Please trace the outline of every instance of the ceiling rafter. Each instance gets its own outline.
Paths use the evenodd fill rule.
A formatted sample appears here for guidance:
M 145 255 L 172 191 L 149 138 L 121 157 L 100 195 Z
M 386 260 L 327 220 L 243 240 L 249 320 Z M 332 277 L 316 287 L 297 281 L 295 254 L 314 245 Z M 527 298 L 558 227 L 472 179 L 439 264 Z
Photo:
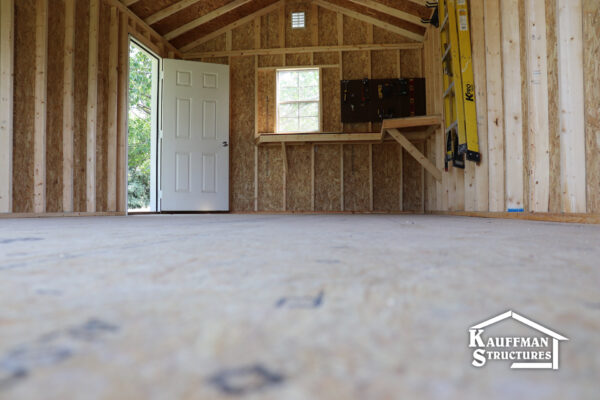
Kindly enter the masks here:
M 347 0 L 353 3 L 360 5 L 365 6 L 372 9 L 409 22 L 422 26 L 428 26 L 421 21 L 421 17 L 415 15 L 404 11 L 397 8 L 388 6 L 379 2 L 375 0 Z
M 181 0 L 167 7 L 162 9 L 147 17 L 143 20 L 149 25 L 152 25 L 180 11 L 195 4 L 203 0 Z
M 185 33 L 218 17 L 231 11 L 252 1 L 253 0 L 234 0 L 233 2 L 229 3 L 224 6 L 210 12 L 196 19 L 173 30 L 169 32 L 164 35 L 165 39 L 171 40 Z
M 347 16 L 379 27 L 408 38 L 422 42 L 424 41 L 424 32 L 421 34 L 388 22 L 386 22 L 373 16 L 367 14 L 324 0 L 313 0 L 314 3 L 321 7 Z M 418 28 L 422 29 L 422 26 L 413 25 Z M 346 0 L 347 4 L 350 0 Z
M 280 0 L 266 7 L 260 9 L 219 29 L 197 39 L 185 45 L 180 47 L 179 51 L 184 52 L 192 50 L 198 46 L 231 30 L 250 22 L 256 18 L 269 13 L 282 7 L 285 5 L 285 0 Z
M 124 5 L 128 7 L 140 1 L 141 0 L 121 0 L 121 1 Z

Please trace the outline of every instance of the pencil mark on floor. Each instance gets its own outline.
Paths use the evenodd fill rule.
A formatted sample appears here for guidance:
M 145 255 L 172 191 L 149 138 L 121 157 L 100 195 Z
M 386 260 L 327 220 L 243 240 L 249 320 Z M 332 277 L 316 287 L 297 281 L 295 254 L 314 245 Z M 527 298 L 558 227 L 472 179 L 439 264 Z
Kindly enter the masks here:
M 314 261 L 321 264 L 329 264 L 331 265 L 336 264 L 340 264 L 341 262 L 340 260 L 334 259 L 318 259 Z
M 285 306 L 287 308 L 318 308 L 322 305 L 324 297 L 324 291 L 321 291 L 316 297 L 308 296 L 295 296 L 283 297 L 278 300 L 275 305 L 277 308 L 281 308 Z
M 239 396 L 261 391 L 265 389 L 279 385 L 285 381 L 285 377 L 281 374 L 269 370 L 261 364 L 255 364 L 249 366 L 227 369 L 218 372 L 207 381 L 225 394 Z
M 600 311 L 600 302 L 587 302 L 586 301 L 585 306 L 592 309 L 599 309 Z
M 26 242 L 41 241 L 45 239 L 41 238 L 35 238 L 27 237 L 25 238 L 3 239 L 0 239 L 0 244 L 9 244 L 19 242 Z
M 108 323 L 102 321 L 97 319 L 91 319 L 84 324 L 80 326 L 69 329 L 68 333 L 72 337 L 76 339 L 87 341 L 93 341 L 99 339 L 103 334 L 108 333 L 113 333 L 118 331 L 118 326 Z
M 61 330 L 51 331 L 39 336 L 35 340 L 17 346 L 11 349 L 0 358 L 0 390 L 4 390 L 26 379 L 34 369 L 58 365 L 80 352 L 85 344 L 97 341 L 106 335 L 116 333 L 120 328 L 115 325 L 93 318 L 82 324 Z

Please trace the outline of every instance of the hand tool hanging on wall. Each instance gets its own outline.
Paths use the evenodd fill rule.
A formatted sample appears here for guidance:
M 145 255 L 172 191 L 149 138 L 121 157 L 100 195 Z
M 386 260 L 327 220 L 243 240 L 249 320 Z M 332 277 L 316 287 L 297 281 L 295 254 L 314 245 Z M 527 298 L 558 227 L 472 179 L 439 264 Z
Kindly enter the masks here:
M 464 155 L 469 161 L 480 162 L 480 156 L 478 138 L 474 80 L 472 64 L 468 5 L 466 0 L 440 0 L 438 4 L 438 14 L 441 21 L 440 29 L 443 71 L 444 75 L 444 106 L 447 143 L 456 141 L 457 145 L 448 146 L 448 150 L 452 155 L 447 154 L 446 161 L 452 160 L 455 167 L 464 168 Z M 456 134 L 456 140 L 452 136 Z

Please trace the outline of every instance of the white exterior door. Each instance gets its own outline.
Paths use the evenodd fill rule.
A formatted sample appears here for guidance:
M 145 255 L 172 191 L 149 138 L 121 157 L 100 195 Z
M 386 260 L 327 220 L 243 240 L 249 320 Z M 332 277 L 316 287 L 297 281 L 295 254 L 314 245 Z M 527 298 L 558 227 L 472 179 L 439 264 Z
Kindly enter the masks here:
M 164 59 L 163 128 L 161 170 L 161 211 L 229 211 L 229 66 L 180 60 Z

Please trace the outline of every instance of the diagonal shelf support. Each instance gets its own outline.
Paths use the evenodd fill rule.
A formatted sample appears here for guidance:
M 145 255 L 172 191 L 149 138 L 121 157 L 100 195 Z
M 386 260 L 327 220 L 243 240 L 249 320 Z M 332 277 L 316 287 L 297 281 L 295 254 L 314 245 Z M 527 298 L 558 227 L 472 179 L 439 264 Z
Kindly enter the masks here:
M 423 154 L 397 129 L 387 129 L 387 133 L 391 136 L 410 154 L 438 181 L 441 182 L 442 180 L 442 172 L 427 158 Z

